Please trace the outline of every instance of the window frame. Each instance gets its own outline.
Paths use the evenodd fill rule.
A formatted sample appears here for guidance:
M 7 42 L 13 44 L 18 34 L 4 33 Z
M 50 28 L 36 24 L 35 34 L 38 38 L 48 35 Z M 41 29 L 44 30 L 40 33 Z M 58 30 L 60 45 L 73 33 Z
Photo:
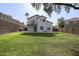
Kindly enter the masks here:
M 40 30 L 44 30 L 44 27 L 42 26 L 40 26 Z
M 51 27 L 47 27 L 47 30 L 51 30 Z
M 45 22 L 45 19 L 43 19 L 43 22 Z

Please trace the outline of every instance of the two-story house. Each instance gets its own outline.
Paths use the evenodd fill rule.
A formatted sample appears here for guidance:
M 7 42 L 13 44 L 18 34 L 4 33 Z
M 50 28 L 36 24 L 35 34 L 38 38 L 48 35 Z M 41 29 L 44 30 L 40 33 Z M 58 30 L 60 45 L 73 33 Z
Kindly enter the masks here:
M 53 30 L 52 25 L 53 23 L 47 20 L 47 17 L 43 16 L 35 15 L 33 16 L 26 19 L 28 19 L 27 24 L 28 32 L 52 32 L 52 28 Z

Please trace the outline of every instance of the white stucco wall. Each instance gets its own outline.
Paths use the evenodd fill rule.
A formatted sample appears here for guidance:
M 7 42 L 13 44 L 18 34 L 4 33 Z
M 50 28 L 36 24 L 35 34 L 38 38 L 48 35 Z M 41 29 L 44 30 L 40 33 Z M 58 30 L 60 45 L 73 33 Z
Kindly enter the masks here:
M 38 30 L 37 28 L 38 32 L 52 32 L 52 23 L 48 22 L 46 19 L 47 18 L 41 17 L 40 17 L 37 22 L 38 22 L 38 26 L 37 24 Z M 40 26 L 43 26 L 44 28 L 44 30 L 40 30 Z M 47 30 L 48 27 L 50 27 L 50 30 Z M 45 22 L 43 22 L 43 20 L 44 18 L 45 20 Z
M 47 18 L 41 17 L 38 19 L 37 31 L 40 32 L 45 32 L 46 30 L 45 25 L 46 27 L 46 22 L 42 22 L 44 21 L 42 20 Z M 40 26 L 43 26 L 44 30 L 40 30 Z
M 52 32 L 53 28 L 53 27 L 52 23 L 51 23 L 47 21 L 46 24 L 46 29 L 48 33 L 49 32 Z M 50 28 L 50 30 L 47 29 L 49 26 Z

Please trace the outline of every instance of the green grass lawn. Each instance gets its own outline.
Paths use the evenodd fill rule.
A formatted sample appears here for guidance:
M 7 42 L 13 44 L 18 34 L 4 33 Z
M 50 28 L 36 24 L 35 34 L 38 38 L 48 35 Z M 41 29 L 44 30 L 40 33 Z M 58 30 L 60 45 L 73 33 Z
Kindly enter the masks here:
M 79 55 L 79 35 L 70 34 L 64 33 L 47 33 L 49 34 L 45 33 L 36 33 L 32 34 L 34 33 L 29 33 L 15 32 L 16 33 L 12 33 L 1 35 L 0 36 L 0 55 L 3 56 L 1 55 L 7 56 L 5 55 L 10 56 L 10 55 L 13 56 L 17 55 L 21 56 L 25 56 L 23 55 L 28 56 L 29 54 L 29 56 L 33 55 L 32 56 L 36 55 L 34 56 L 46 56 L 44 55 L 49 56 L 56 55 L 54 56 L 63 55 L 67 55 L 65 56 L 72 55 L 70 56 L 74 55 L 72 56 Z

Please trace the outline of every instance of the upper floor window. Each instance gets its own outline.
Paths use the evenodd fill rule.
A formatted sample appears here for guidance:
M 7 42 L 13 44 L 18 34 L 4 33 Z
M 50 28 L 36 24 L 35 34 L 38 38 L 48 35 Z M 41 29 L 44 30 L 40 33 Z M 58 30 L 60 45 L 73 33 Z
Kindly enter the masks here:
M 43 19 L 43 22 L 45 22 L 45 19 Z
M 43 30 L 44 29 L 43 26 L 40 26 L 40 30 Z

